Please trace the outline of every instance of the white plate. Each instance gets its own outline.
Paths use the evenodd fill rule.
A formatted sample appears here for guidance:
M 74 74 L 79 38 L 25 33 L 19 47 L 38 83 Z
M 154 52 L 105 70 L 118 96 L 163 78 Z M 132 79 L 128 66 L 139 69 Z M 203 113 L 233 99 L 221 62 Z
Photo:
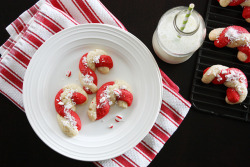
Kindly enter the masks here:
M 29 121 L 36 134 L 50 147 L 56 151 L 68 157 L 79 160 L 90 161 L 104 160 L 118 156 L 135 146 L 145 137 L 152 127 L 156 119 L 159 112 L 162 98 L 162 84 L 159 69 L 153 56 L 144 44 L 138 39 L 130 33 L 111 26 L 100 24 L 88 24 L 77 26 L 63 30 L 45 42 L 38 50 L 32 59 L 26 72 L 23 89 L 23 95 L 25 110 Z M 94 122 L 88 121 L 87 112 L 88 106 L 94 95 L 89 96 L 89 100 L 86 105 L 78 107 L 77 111 L 82 121 L 83 126 L 78 136 L 71 138 L 64 135 L 58 126 L 54 104 L 54 99 L 57 92 L 65 85 L 69 83 L 75 83 L 80 85 L 78 78 L 78 64 L 81 57 L 84 53 L 97 48 L 105 50 L 113 59 L 114 66 L 109 74 L 103 75 L 97 72 L 99 88 L 104 82 L 120 79 L 127 81 L 133 90 L 134 100 L 131 106 L 126 109 L 122 109 L 116 106 L 112 106 L 109 114 L 102 120 Z M 124 122 L 116 123 L 113 118 L 118 114 L 123 116 Z M 72 76 L 68 78 L 65 73 L 70 69 L 72 72 Z M 114 126 L 113 130 L 108 127 L 112 122 Z

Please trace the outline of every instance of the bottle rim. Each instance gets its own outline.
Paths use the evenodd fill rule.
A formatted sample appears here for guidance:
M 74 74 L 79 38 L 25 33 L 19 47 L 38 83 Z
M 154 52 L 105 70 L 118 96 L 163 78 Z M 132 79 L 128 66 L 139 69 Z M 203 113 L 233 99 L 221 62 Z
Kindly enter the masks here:
M 173 22 L 174 27 L 177 32 L 182 36 L 190 36 L 196 33 L 198 30 L 200 26 L 200 21 L 199 14 L 194 10 L 192 11 L 191 16 L 193 16 L 194 17 L 197 24 L 196 23 L 196 28 L 192 31 L 191 32 L 187 32 L 181 31 L 179 27 L 177 25 L 177 17 L 180 16 L 180 15 L 183 11 L 184 15 L 186 13 L 188 9 L 186 9 L 179 11 L 175 16 Z

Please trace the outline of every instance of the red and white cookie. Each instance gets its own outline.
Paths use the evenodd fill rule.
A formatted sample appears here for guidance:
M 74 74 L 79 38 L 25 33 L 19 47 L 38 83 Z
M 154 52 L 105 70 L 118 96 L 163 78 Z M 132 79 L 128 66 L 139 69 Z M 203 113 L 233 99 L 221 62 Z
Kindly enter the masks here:
M 243 11 L 242 15 L 245 20 L 249 23 L 250 23 L 250 0 L 217 0 L 220 4 L 223 7 L 232 6 L 236 6 L 241 5 L 243 7 Z
M 76 111 L 76 105 L 80 104 L 84 104 L 88 99 L 87 93 L 79 86 L 74 84 L 71 84 L 64 86 L 57 94 L 54 101 L 55 105 L 55 108 L 58 114 L 57 115 L 57 120 L 60 127 L 64 134 L 70 137 L 76 136 L 81 129 L 82 124 L 80 119 L 78 115 L 75 111 Z
M 91 121 L 99 120 L 105 116 L 109 113 L 110 106 L 116 103 L 117 101 L 118 106 L 123 107 L 121 108 L 126 108 L 132 104 L 133 99 L 133 95 L 131 92 L 130 86 L 124 81 L 120 80 L 116 80 L 116 81 L 107 82 L 100 87 L 96 95 L 96 96 L 91 102 L 89 106 L 88 112 L 88 116 Z
M 212 83 L 217 84 L 223 84 L 228 88 L 226 92 L 226 97 L 225 99 L 228 104 L 236 104 L 241 103 L 246 99 L 248 92 L 248 88 L 247 90 L 248 84 L 247 79 L 243 72 L 240 70 L 236 68 L 229 68 L 225 66 L 219 65 L 214 65 L 204 70 L 202 80 L 202 82 L 208 84 L 212 82 Z
M 96 93 L 98 89 L 97 86 L 98 79 L 97 78 L 95 71 L 96 67 L 100 73 L 104 74 L 108 73 L 111 68 L 113 67 L 113 63 L 112 59 L 105 51 L 98 49 L 96 49 L 96 50 L 88 52 L 81 57 L 79 64 L 79 70 L 80 70 L 79 74 L 79 78 L 80 82 L 82 85 L 84 90 L 89 94 Z
M 209 34 L 209 39 L 212 41 L 214 41 L 214 45 L 217 47 L 221 48 L 226 46 L 232 48 L 237 48 L 239 51 L 237 57 L 240 61 L 247 63 L 249 63 L 250 61 L 250 34 L 245 28 L 238 26 L 228 26 L 230 27 L 223 28 L 219 28 L 212 30 Z

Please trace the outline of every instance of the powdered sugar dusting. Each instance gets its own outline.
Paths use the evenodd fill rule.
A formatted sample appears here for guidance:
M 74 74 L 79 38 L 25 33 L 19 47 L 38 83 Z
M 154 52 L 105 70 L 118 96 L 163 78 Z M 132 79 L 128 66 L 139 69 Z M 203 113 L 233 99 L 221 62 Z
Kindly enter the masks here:
M 72 129 L 77 129 L 77 125 L 76 127 L 77 123 L 75 119 L 68 111 L 69 110 L 66 110 L 64 111 L 66 115 L 63 117 L 68 121 L 66 122 L 70 122 L 67 124 L 69 124 L 74 128 Z
M 59 105 L 63 105 L 65 104 L 61 101 L 59 101 L 58 103 Z
M 244 89 L 241 85 L 240 83 L 244 83 L 245 77 L 245 76 L 238 72 L 236 72 L 232 70 L 228 73 L 230 74 L 225 75 L 226 81 L 231 82 L 233 82 L 235 85 L 235 89 L 241 96 L 243 93 Z
M 102 108 L 103 105 L 107 103 L 105 102 L 108 102 L 110 106 L 111 105 L 114 103 L 110 100 L 110 93 L 111 93 L 109 89 L 110 86 L 106 86 L 108 87 L 101 93 L 100 97 L 101 97 L 99 102 L 101 103 L 97 105 L 97 108 Z
M 229 28 L 228 29 L 226 33 L 225 32 L 225 37 L 226 37 L 232 42 L 241 40 L 246 41 L 246 44 L 243 46 L 246 46 L 250 48 L 250 38 L 244 33 L 239 33 L 238 30 L 235 29 L 231 27 Z
M 218 74 L 216 75 L 217 81 L 220 81 L 224 79 Z
M 120 85 L 120 89 L 127 89 L 127 86 L 125 85 Z
M 239 79 L 243 77 L 244 76 L 232 70 L 226 75 L 225 74 L 226 80 L 226 81 L 235 82 L 239 80 Z
M 100 57 L 102 55 L 98 55 L 94 57 L 93 60 L 94 63 L 99 63 Z
M 235 87 L 237 92 L 240 94 L 238 95 L 242 95 L 244 90 L 245 89 L 241 86 L 239 85 L 235 85 L 237 86 Z
M 206 75 L 210 75 L 211 74 L 211 70 L 208 70 L 206 74 Z
M 121 91 L 118 89 L 114 89 L 114 91 L 113 91 L 116 96 L 119 97 L 120 97 Z
M 63 117 L 67 120 L 62 121 L 63 125 L 69 127 L 70 127 L 70 125 L 74 128 L 72 129 L 77 129 L 77 123 L 75 119 L 69 112 L 70 109 L 76 104 L 73 100 L 72 97 L 74 92 L 78 91 L 74 89 L 68 89 L 68 88 L 63 91 L 67 93 L 66 94 L 63 98 L 66 99 L 62 101 L 62 97 L 60 95 L 60 101 L 57 103 L 60 105 L 64 105 L 64 110 L 65 116 Z
M 222 69 L 221 74 L 226 74 L 227 72 L 227 70 L 223 70 Z
M 83 57 L 82 61 L 83 65 L 87 65 L 87 57 Z
M 235 29 L 230 27 L 230 29 L 229 27 L 226 33 L 225 32 L 225 37 L 226 37 L 231 41 L 236 41 L 240 39 L 241 38 L 241 34 L 237 32 L 239 31 Z
M 94 79 L 93 77 L 88 74 L 84 75 L 82 73 L 82 79 L 85 84 L 89 85 L 93 83 Z
M 71 99 L 73 95 L 73 93 L 77 90 L 71 89 L 65 89 L 64 91 L 68 92 L 65 97 L 65 99 Z

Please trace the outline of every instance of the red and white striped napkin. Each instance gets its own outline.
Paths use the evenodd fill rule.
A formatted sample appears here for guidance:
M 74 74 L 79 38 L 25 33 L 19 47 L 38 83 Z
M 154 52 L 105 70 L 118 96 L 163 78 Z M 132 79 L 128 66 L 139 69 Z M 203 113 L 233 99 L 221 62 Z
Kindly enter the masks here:
M 10 38 L 1 46 L 0 51 L 1 55 L 0 62 L 0 92 L 8 98 L 21 109 L 24 111 L 22 96 L 22 90 L 24 75 L 30 60 L 39 47 L 49 38 L 61 30 L 78 24 L 93 23 L 101 23 L 108 24 L 119 27 L 122 29 L 126 30 L 122 23 L 114 16 L 109 11 L 99 0 L 40 0 L 32 7 L 19 16 L 19 17 L 6 28 L 10 35 Z M 112 167 L 119 166 L 148 166 L 170 137 L 176 130 L 183 120 L 192 105 L 179 94 L 179 88 L 161 71 L 163 83 L 163 99 L 160 113 L 153 127 L 147 136 L 135 147 L 124 154 L 112 159 L 97 162 L 93 162 L 98 166 Z

